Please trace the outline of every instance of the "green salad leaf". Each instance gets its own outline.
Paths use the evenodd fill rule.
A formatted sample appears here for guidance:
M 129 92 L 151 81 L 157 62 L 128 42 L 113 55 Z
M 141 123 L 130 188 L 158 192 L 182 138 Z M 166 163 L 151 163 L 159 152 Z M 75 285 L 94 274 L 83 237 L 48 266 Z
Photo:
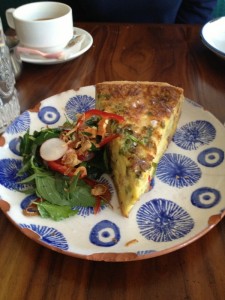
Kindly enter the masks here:
M 27 190 L 22 191 L 27 194 L 36 194 L 38 198 L 44 199 L 41 201 L 33 202 L 37 205 L 40 215 L 45 218 L 50 218 L 57 221 L 76 214 L 77 212 L 73 207 L 94 207 L 96 203 L 96 199 L 91 193 L 91 186 L 77 176 L 70 177 L 51 170 L 47 166 L 40 156 L 39 151 L 41 144 L 50 138 L 59 137 L 62 130 L 48 128 L 40 131 L 36 131 L 31 135 L 28 131 L 24 136 L 20 138 L 20 153 L 23 158 L 23 165 L 17 175 L 22 176 L 27 175 L 20 183 L 27 183 Z M 104 173 L 109 171 L 107 157 L 105 149 L 97 149 L 94 158 L 87 162 L 82 163 L 87 169 L 90 178 L 95 179 L 99 178 Z
M 43 218 L 50 218 L 54 220 L 55 221 L 59 221 L 69 217 L 77 214 L 77 210 L 72 210 L 71 207 L 67 206 L 61 206 L 49 203 L 48 201 L 43 201 L 45 202 L 36 203 L 40 214 Z

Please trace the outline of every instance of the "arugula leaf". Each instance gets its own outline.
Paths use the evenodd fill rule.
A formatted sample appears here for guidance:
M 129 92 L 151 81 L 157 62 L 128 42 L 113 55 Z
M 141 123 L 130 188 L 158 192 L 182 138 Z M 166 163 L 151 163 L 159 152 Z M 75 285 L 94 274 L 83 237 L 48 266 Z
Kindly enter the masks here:
M 32 139 L 29 133 L 30 132 L 26 132 L 23 137 L 20 137 L 20 151 L 21 155 L 26 156 L 24 155 L 29 155 L 30 153 L 33 142 L 33 137 Z
M 64 206 L 66 205 L 71 207 L 76 206 L 81 206 L 85 207 L 90 206 L 95 206 L 95 197 L 91 193 L 91 187 L 82 180 L 78 179 L 74 181 L 71 186 L 71 178 L 67 177 L 60 174 L 50 175 L 47 173 L 43 174 L 36 174 L 35 178 L 36 188 L 36 192 L 39 197 L 48 201 L 53 204 Z
M 77 214 L 77 210 L 72 210 L 71 207 L 67 206 L 61 206 L 49 203 L 48 201 L 43 201 L 45 202 L 36 203 L 39 212 L 42 218 L 50 218 L 54 220 L 55 221 L 59 221 L 69 217 Z
M 46 129 L 36 133 L 35 138 L 36 136 L 34 143 L 35 141 L 35 144 L 39 146 L 44 142 L 49 139 L 59 137 L 62 130 L 61 130 L 57 128 L 55 129 Z
M 36 184 L 36 192 L 39 197 L 48 201 L 53 204 L 62 205 L 70 205 L 69 201 L 68 201 L 66 196 L 65 198 L 65 192 L 62 190 L 60 193 L 56 187 L 56 182 L 54 177 L 52 176 L 44 176 L 46 177 L 40 176 L 36 176 L 35 180 Z
M 76 188 L 77 189 L 72 189 L 72 191 L 70 191 L 68 195 L 69 197 L 69 201 L 72 206 L 93 207 L 95 204 L 96 200 L 94 196 L 92 195 L 91 194 L 91 187 L 82 180 L 78 180 L 78 182 Z
M 34 182 L 36 175 L 34 174 L 31 175 L 25 178 L 21 181 L 20 182 L 21 184 L 26 183 L 30 183 Z

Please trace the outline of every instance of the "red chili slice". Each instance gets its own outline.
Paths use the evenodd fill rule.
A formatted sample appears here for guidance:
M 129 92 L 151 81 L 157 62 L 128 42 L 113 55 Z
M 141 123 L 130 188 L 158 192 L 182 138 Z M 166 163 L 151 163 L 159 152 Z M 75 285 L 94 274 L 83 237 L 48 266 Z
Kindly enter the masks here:
M 95 109 L 92 109 L 84 113 L 85 117 L 85 120 L 89 119 L 91 117 L 95 116 L 99 116 L 105 119 L 110 119 L 118 121 L 120 123 L 124 121 L 124 117 L 121 116 L 116 114 L 103 111 Z
M 77 123 L 77 127 L 80 127 L 83 123 L 89 119 L 94 116 L 99 116 L 104 119 L 112 120 L 116 120 L 117 122 L 122 123 L 124 121 L 124 117 L 121 116 L 113 113 L 110 113 L 96 109 L 92 109 L 83 113 L 79 119 L 78 119 Z
M 74 176 L 75 168 L 73 172 L 67 167 L 65 165 L 61 164 L 61 161 L 59 160 L 55 161 L 46 161 L 47 164 L 51 170 L 56 171 L 62 174 L 70 177 Z

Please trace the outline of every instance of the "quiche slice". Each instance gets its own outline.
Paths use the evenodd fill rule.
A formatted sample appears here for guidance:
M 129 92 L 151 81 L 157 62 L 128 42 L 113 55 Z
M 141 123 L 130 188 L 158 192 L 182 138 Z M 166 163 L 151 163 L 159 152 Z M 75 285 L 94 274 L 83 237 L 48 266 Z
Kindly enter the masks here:
M 124 116 L 125 120 L 117 130 L 120 134 L 119 137 L 110 142 L 109 149 L 113 179 L 116 189 L 122 214 L 127 217 L 132 208 L 142 195 L 150 189 L 152 180 L 154 176 L 158 162 L 166 150 L 171 139 L 176 130 L 177 125 L 181 111 L 182 102 L 184 98 L 182 89 L 166 83 L 156 82 L 141 82 L 119 81 L 114 81 L 110 82 L 104 82 L 96 84 L 96 108 L 105 111 L 115 113 L 119 115 Z

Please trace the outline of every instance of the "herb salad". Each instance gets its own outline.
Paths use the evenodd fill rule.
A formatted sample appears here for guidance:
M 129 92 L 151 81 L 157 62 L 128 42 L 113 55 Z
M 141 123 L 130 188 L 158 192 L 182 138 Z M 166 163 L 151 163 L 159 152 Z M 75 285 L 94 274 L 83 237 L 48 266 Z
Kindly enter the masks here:
M 96 181 L 104 173 L 109 173 L 109 166 L 107 158 L 107 149 L 105 146 L 113 139 L 119 136 L 117 128 L 120 123 L 124 121 L 122 116 L 93 109 L 78 116 L 75 123 L 67 122 L 58 128 L 46 128 L 39 131 L 34 131 L 32 135 L 28 132 L 22 137 L 20 137 L 20 153 L 23 159 L 23 164 L 17 175 L 26 177 L 20 182 L 26 184 L 27 188 L 24 192 L 28 194 L 36 194 L 37 198 L 23 211 L 27 216 L 38 215 L 58 221 L 77 214 L 77 207 L 93 207 L 94 213 L 98 212 L 102 204 L 106 203 L 110 204 L 111 197 L 108 185 Z

